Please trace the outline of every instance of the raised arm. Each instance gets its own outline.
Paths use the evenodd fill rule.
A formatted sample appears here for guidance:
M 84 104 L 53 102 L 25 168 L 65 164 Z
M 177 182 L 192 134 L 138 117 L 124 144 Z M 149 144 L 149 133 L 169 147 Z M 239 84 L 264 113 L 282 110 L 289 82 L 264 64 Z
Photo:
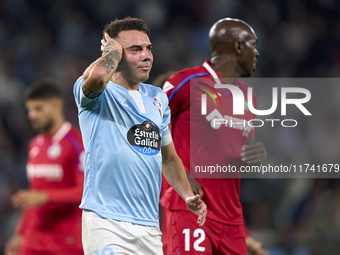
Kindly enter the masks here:
M 120 44 L 115 40 L 110 37 L 107 33 L 104 33 L 104 39 L 101 40 L 101 46 L 102 56 L 96 60 L 87 68 L 83 74 L 83 82 L 82 89 L 85 96 L 92 99 L 98 96 L 105 88 L 107 84 L 116 70 L 119 63 L 122 57 L 122 48 Z
M 162 159 L 163 157 L 162 166 L 162 171 L 164 176 L 168 182 L 173 188 L 181 197 L 185 201 L 188 208 L 191 212 L 198 216 L 198 221 L 197 221 L 200 226 L 203 226 L 206 218 L 207 210 L 206 204 L 200 199 L 200 195 L 198 194 L 195 196 L 192 191 L 190 185 L 186 176 L 184 168 L 182 163 L 175 150 L 173 142 L 167 145 L 162 147 Z

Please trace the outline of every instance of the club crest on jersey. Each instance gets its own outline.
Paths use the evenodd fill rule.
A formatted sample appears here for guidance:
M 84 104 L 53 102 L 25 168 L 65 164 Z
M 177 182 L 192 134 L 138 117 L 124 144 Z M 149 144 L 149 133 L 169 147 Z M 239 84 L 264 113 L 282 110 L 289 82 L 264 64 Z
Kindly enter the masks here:
M 146 130 L 150 130 L 152 126 L 151 122 L 149 121 L 145 121 L 143 124 L 143 128 Z
M 127 139 L 130 144 L 134 150 L 135 149 L 138 152 L 145 155 L 155 155 L 159 153 L 161 145 L 161 137 L 159 131 L 159 129 L 149 121 L 145 121 L 141 124 L 134 125 L 134 126 L 130 128 L 127 134 Z
M 60 156 L 61 152 L 61 148 L 59 144 L 53 144 L 48 148 L 47 153 L 48 156 L 50 157 L 48 158 L 55 159 Z
M 157 107 L 160 115 L 162 118 L 162 114 L 160 108 L 161 108 L 161 104 L 158 102 L 157 98 L 154 98 L 153 103 L 153 105 Z
M 118 98 L 118 99 L 123 106 L 129 106 L 126 104 L 126 100 L 128 99 L 121 97 Z

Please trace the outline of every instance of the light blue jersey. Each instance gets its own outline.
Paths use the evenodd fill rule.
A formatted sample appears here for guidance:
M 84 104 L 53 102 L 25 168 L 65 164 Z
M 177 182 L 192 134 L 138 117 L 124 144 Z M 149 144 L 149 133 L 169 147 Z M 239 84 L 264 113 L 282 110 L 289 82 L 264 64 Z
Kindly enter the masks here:
M 150 85 L 140 84 L 139 91 L 142 97 L 146 113 L 141 113 L 134 100 L 126 89 L 110 81 L 100 96 L 94 99 L 87 98 L 82 91 L 83 77 L 80 77 L 74 85 L 74 93 L 79 115 L 79 121 L 86 153 L 84 190 L 80 208 L 93 211 L 102 217 L 147 226 L 159 226 L 158 209 L 161 184 L 161 138 L 169 132 L 167 128 L 170 121 L 170 111 L 166 94 L 159 88 Z

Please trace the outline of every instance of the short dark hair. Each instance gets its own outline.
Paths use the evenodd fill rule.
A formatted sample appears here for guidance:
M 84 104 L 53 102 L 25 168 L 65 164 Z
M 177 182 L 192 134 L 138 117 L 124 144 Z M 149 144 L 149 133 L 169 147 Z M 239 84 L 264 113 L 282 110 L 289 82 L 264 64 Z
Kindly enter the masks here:
M 42 99 L 47 100 L 56 98 L 61 99 L 63 99 L 63 93 L 61 88 L 54 80 L 47 78 L 42 78 L 32 83 L 26 90 L 25 96 L 26 100 L 38 99 Z
M 107 32 L 110 37 L 114 38 L 118 37 L 118 33 L 121 31 L 135 30 L 145 32 L 149 37 L 151 33 L 149 28 L 148 27 L 148 26 L 144 20 L 137 18 L 127 17 L 123 19 L 117 19 L 113 21 L 106 25 L 103 32 Z

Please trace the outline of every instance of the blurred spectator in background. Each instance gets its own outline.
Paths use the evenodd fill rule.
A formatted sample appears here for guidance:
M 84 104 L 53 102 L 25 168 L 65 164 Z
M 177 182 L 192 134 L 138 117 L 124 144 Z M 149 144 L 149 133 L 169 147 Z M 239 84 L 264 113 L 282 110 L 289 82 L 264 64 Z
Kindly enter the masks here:
M 30 142 L 28 152 L 27 173 L 30 184 L 30 190 L 20 190 L 12 196 L 11 200 L 14 207 L 24 211 L 15 233 L 5 246 L 5 255 L 66 254 L 83 254 L 81 239 L 81 211 L 78 207 L 82 196 L 84 153 L 80 132 L 64 119 L 63 112 L 63 102 L 61 88 L 51 80 L 44 79 L 36 82 L 28 88 L 27 93 L 26 107 L 28 111 L 28 117 L 34 129 L 39 130 L 39 134 Z

